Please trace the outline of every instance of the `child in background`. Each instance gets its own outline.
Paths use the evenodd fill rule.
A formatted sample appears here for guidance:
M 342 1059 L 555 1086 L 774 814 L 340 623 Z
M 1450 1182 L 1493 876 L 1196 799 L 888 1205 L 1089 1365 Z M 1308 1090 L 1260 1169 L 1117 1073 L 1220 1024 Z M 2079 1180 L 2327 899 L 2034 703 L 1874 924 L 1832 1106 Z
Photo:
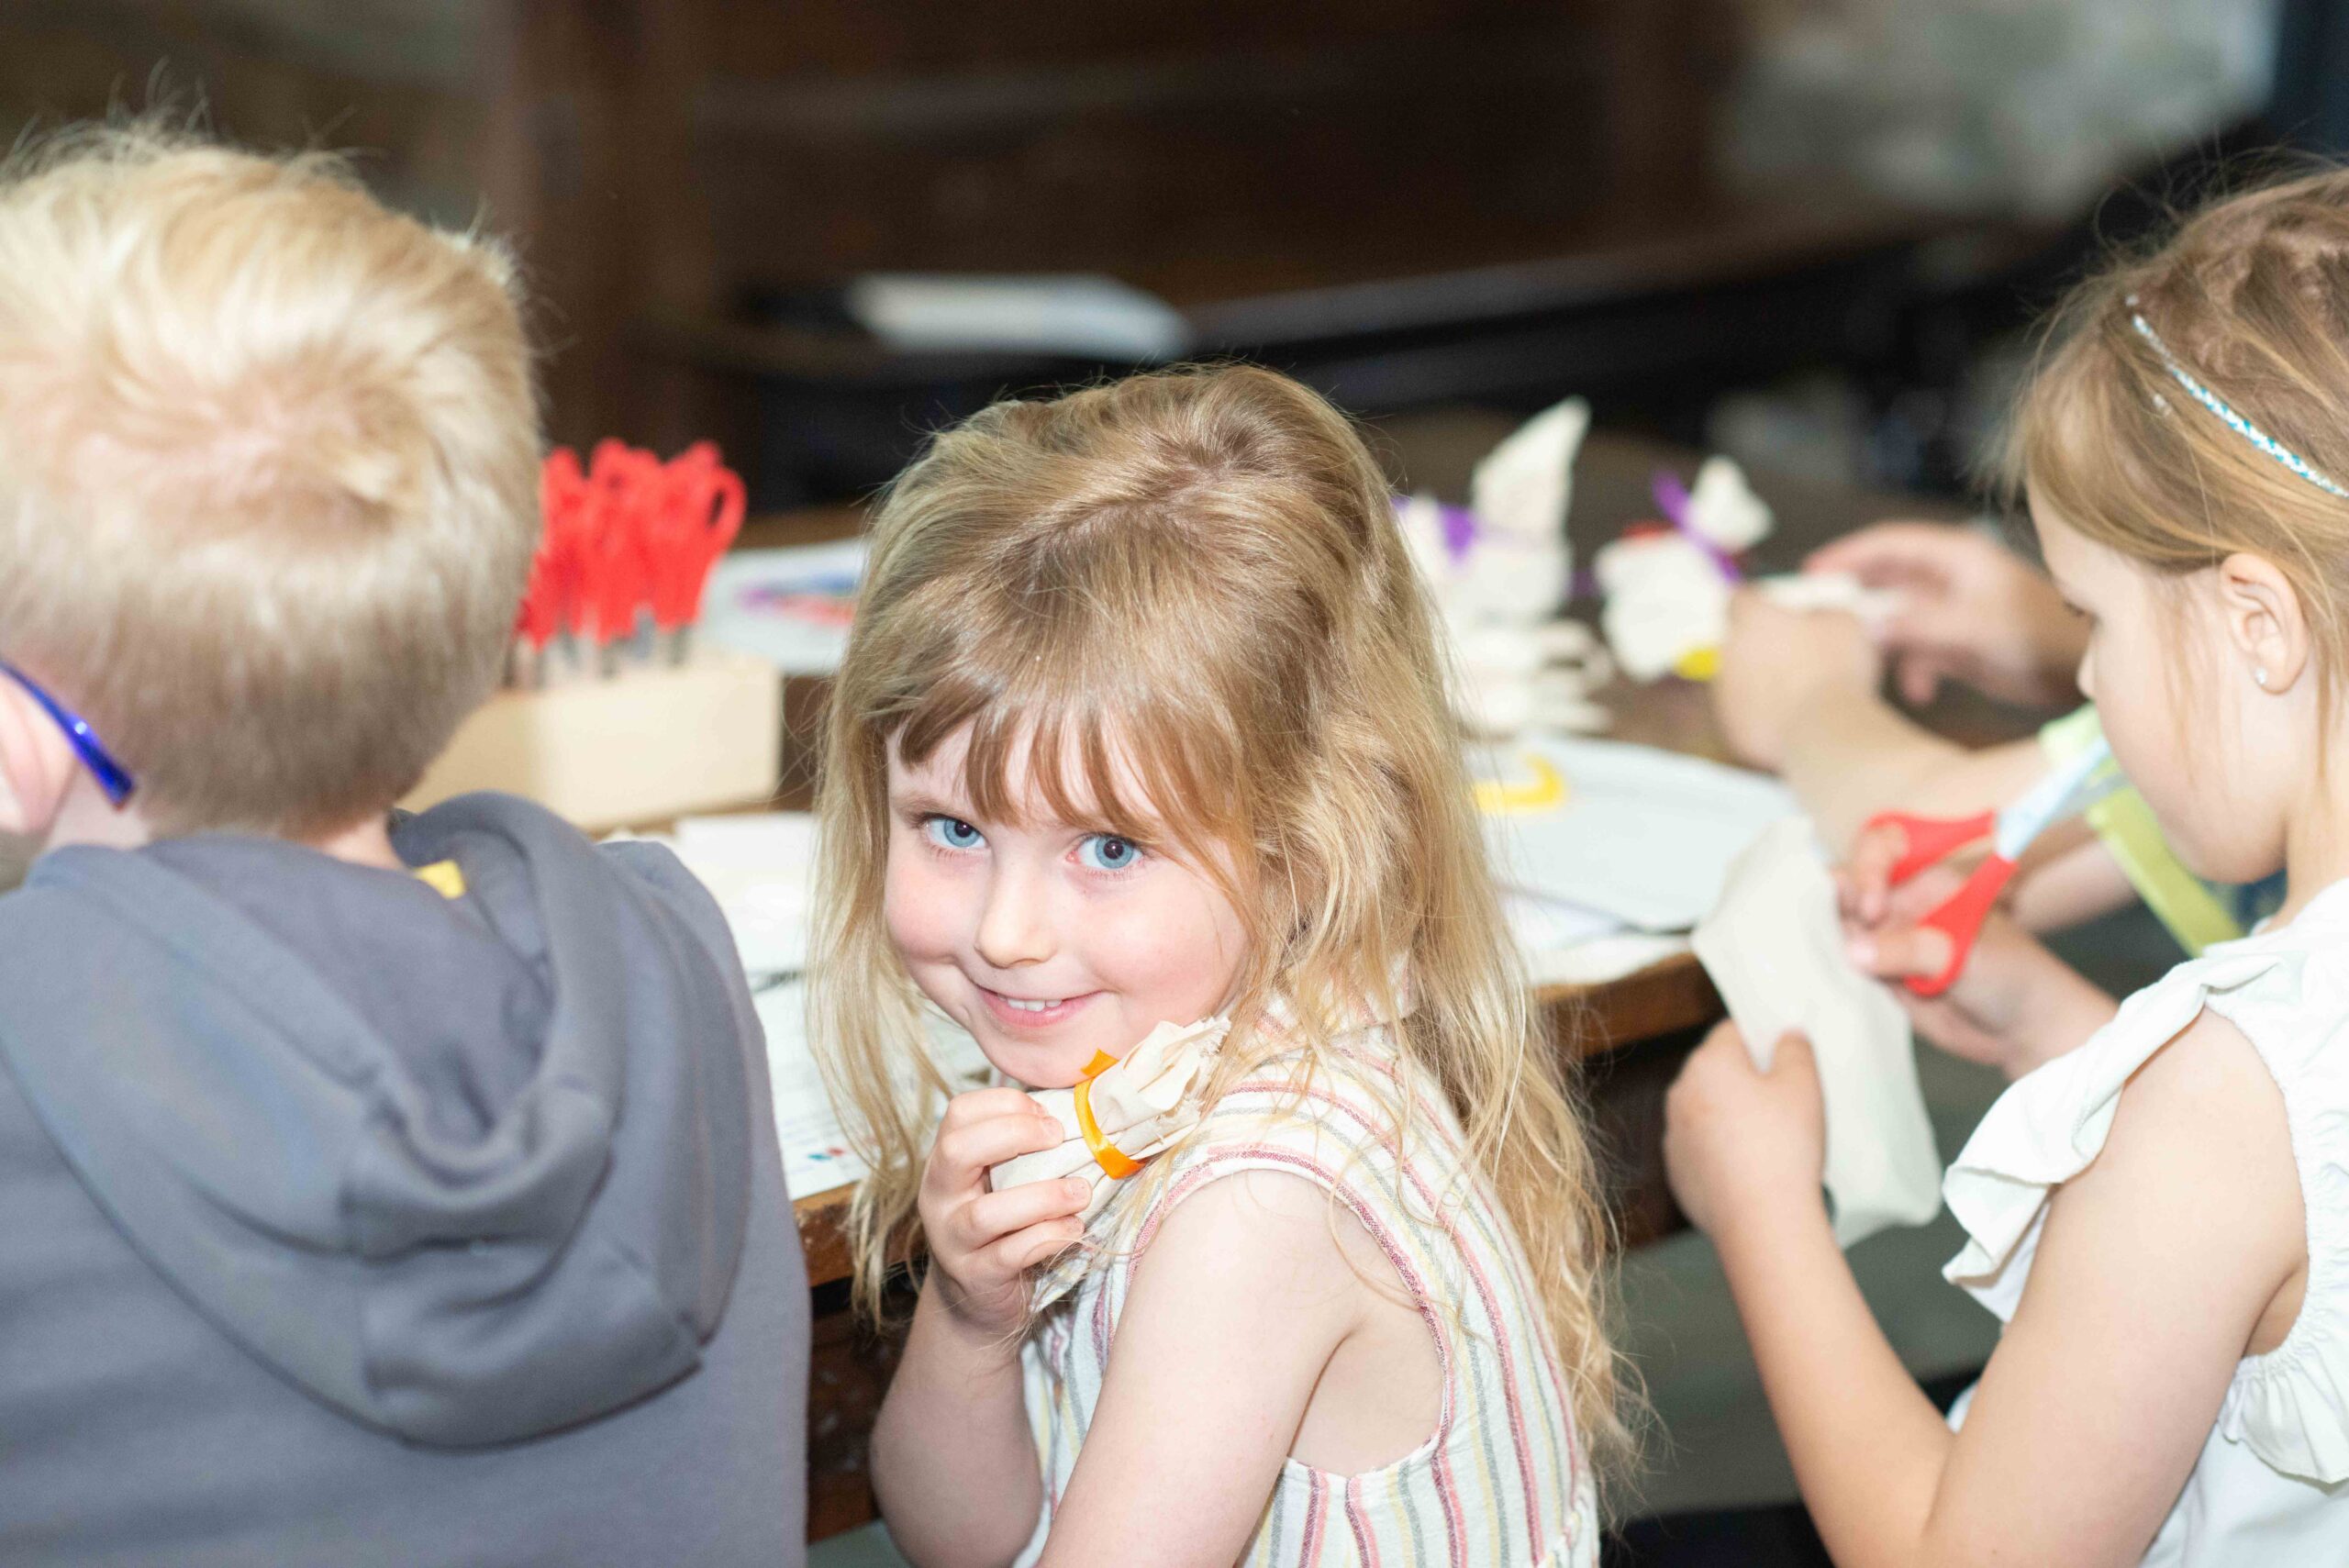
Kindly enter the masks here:
M 2035 738 L 1971 751 L 1926 729 L 1881 698 L 1882 662 L 1851 616 L 1790 611 L 1748 593 L 1733 601 L 1721 678 L 1713 684 L 1714 709 L 1734 755 L 1783 774 L 1829 840 L 1864 861 L 1888 846 L 1859 844 L 1862 824 L 1887 806 L 1926 816 L 1963 816 L 2005 805 L 2101 738 L 2094 707 L 2078 707 L 2044 725 Z M 1806 569 L 1848 573 L 1902 594 L 1902 608 L 1876 636 L 1905 697 L 1923 704 L 1950 678 L 2011 703 L 2074 706 L 2085 630 L 2044 577 L 1977 528 L 1892 521 L 1862 530 L 1816 551 Z M 2188 955 L 2240 936 L 2277 906 L 2279 887 L 2213 885 L 2187 873 L 2167 847 L 2140 794 L 2126 788 L 2093 803 L 2078 823 L 2060 824 L 2033 847 L 2004 901 L 2028 930 L 2057 929 L 2143 899 Z
M 1947 1271 L 2008 1325 L 1981 1382 L 1944 1424 L 1900 1368 L 1858 1297 L 1820 1210 L 1819 1100 L 1805 1049 L 1790 1038 L 1763 1075 L 1728 1029 L 1695 1055 L 1671 1095 L 1666 1155 L 1684 1206 L 1715 1238 L 1808 1505 L 1839 1564 L 2337 1562 L 2349 1551 L 2349 734 L 2341 702 L 2349 636 L 2349 175 L 2329 172 L 2243 195 L 2196 217 L 2157 255 L 2119 264 L 2079 290 L 2019 412 L 2011 454 L 2055 583 L 2089 626 L 2081 680 L 2117 756 L 2185 864 L 2203 877 L 2239 884 L 2286 873 L 2284 906 L 2255 935 L 2212 947 L 2120 1006 L 2054 1016 L 2012 993 L 1998 950 L 1977 950 L 1953 995 L 2009 1046 L 2021 1078 L 1991 1109 L 1950 1173 L 1944 1192 L 1971 1240 Z
M 328 158 L 271 160 L 128 128 L 58 138 L 0 172 L 0 833 L 42 851 L 0 922 L 0 1562 L 70 1563 L 772 1564 L 802 1562 L 807 1289 L 772 1125 L 762 1037 L 717 905 L 665 851 L 630 843 L 604 851 L 536 806 L 480 795 L 395 821 L 390 809 L 496 679 L 539 532 L 537 415 L 511 266 L 496 248 L 384 211 Z
M 874 1437 L 874 1482 L 896 1540 L 918 1564 L 1594 1563 L 1598 1544 L 1590 1450 L 1617 1443 L 1616 1373 L 1597 1304 L 1601 1222 L 1582 1132 L 1515 965 L 1486 865 L 1426 602 L 1376 466 L 1346 419 L 1300 385 L 1260 370 L 1152 374 L 1048 402 L 1002 403 L 940 438 L 885 495 L 832 711 L 819 807 L 825 839 L 811 1005 L 815 1036 L 874 1172 L 859 1193 L 860 1291 L 875 1299 L 894 1240 L 918 1215 L 930 1255 L 909 1340 Z M 1061 1141 L 1063 1129 L 1020 1089 L 1074 1085 L 1097 1056 L 1123 1057 L 1153 1028 L 1222 1014 L 1233 1022 L 1192 1135 L 1119 1184 L 1087 1232 L 1082 1179 L 988 1190 L 987 1168 Z M 952 1097 L 928 1063 L 918 1013 L 925 1000 L 971 1032 L 1007 1084 Z

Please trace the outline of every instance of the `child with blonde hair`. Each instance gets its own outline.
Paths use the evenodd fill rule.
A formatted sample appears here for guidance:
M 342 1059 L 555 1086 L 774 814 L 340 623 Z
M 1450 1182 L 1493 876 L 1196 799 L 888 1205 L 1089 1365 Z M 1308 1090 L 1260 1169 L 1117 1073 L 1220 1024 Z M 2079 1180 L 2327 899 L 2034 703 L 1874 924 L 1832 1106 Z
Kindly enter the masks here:
M 895 1249 L 918 1218 L 930 1254 L 906 1351 L 873 1439 L 874 1482 L 894 1536 L 917 1563 L 1592 1563 L 1597 1548 L 1591 1451 L 1617 1440 L 1616 1375 L 1598 1303 L 1601 1223 L 1582 1131 L 1521 982 L 1490 884 L 1427 606 L 1377 467 L 1347 420 L 1312 393 L 1266 371 L 1230 368 L 1149 375 L 1044 402 L 1004 402 L 941 436 L 885 496 L 828 729 L 811 1016 L 839 1098 L 873 1167 L 854 1212 L 861 1296 L 875 1305 Z M 1089 1225 L 1085 1176 L 989 1189 L 988 1168 L 1063 1142 L 1065 1128 L 1025 1092 L 1074 1086 L 1155 1029 L 1214 1017 L 1230 1021 L 1189 1132 L 1136 1173 L 1119 1162 Z M 1003 1083 L 955 1095 L 924 1051 L 925 1006 L 971 1032 Z
M 53 1563 L 788 1563 L 802 1558 L 807 1297 L 749 993 L 718 906 L 664 851 L 596 846 L 537 806 L 484 794 L 402 817 L 391 810 L 497 677 L 538 536 L 539 441 L 528 346 L 510 266 L 496 246 L 385 211 L 328 157 L 265 158 L 132 127 L 52 138 L 0 170 L 0 839 L 39 851 L 0 921 L 0 1561 Z
M 1765 1075 L 1727 1028 L 1701 1047 L 1671 1095 L 1666 1153 L 1684 1207 L 1715 1238 L 1807 1503 L 1838 1563 L 2047 1562 L 2195 1564 L 2341 1562 L 2349 1551 L 2349 839 L 2343 677 L 2349 674 L 2349 173 L 2327 172 L 2248 193 L 2196 216 L 2159 252 L 2117 263 L 2075 294 L 2018 411 L 2009 454 L 2055 584 L 2087 628 L 2080 676 L 2115 755 L 2187 869 L 2219 883 L 2286 876 L 2282 908 L 2249 936 L 2215 944 L 2117 1007 L 2002 943 L 1977 948 L 1946 1001 L 1967 1015 L 1973 1040 L 2017 1077 L 1949 1171 L 1944 1194 L 1970 1240 L 1946 1272 L 2007 1324 L 1982 1380 L 1944 1423 L 1907 1376 L 1865 1310 L 1820 1212 L 1820 1112 L 1808 1052 L 1791 1037 Z M 1855 858 L 1848 907 L 1873 924 L 1884 909 L 1881 850 Z M 1876 922 L 1855 933 L 1873 948 L 1919 945 L 1915 929 Z

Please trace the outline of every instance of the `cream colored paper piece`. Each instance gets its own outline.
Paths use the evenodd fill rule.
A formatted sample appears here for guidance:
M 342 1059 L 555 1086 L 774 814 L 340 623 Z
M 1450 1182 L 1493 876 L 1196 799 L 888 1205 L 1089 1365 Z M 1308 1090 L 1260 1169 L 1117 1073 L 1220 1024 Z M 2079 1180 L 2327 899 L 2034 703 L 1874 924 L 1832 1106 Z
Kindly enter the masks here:
M 1751 488 L 1739 464 L 1726 456 L 1715 455 L 1703 462 L 1689 494 L 1687 520 L 1689 528 L 1733 556 L 1751 548 L 1771 533 L 1775 520 L 1772 509 Z
M 1717 562 L 1691 539 L 1676 532 L 1621 539 L 1602 548 L 1594 560 L 1594 573 L 1604 598 L 1600 625 L 1618 665 L 1629 678 L 1645 684 L 1671 673 L 1689 655 L 1720 646 L 1725 634 L 1731 585 Z
M 1092 1079 L 1088 1103 L 1097 1130 L 1107 1144 L 1138 1164 L 1163 1151 L 1197 1123 L 1205 1110 L 1199 1096 L 1230 1027 L 1227 1019 L 1217 1017 L 1186 1025 L 1162 1022 L 1125 1057 Z M 997 1164 L 989 1171 L 989 1189 L 996 1191 L 1044 1180 L 1077 1175 L 1089 1179 L 1093 1189 L 1081 1217 L 1089 1222 L 1106 1205 L 1117 1187 L 1086 1141 L 1078 1118 L 1074 1088 L 1034 1090 L 1030 1096 L 1059 1120 L 1065 1135 L 1059 1145 Z
M 1617 661 L 1629 678 L 1648 683 L 1677 669 L 1691 656 L 1720 648 L 1726 639 L 1730 600 L 1736 588 L 1714 559 L 1693 540 L 1678 533 L 1620 539 L 1600 550 L 1593 566 L 1605 598 L 1601 625 Z M 1840 611 L 1855 616 L 1873 631 L 1881 628 L 1899 606 L 1897 591 L 1869 588 L 1849 573 L 1790 573 L 1755 579 L 1753 585 L 1774 603 L 1798 611 Z
M 1627 926 L 1657 934 L 1687 932 L 1718 905 L 1731 863 L 1765 827 L 1799 808 L 1779 780 L 1661 749 L 1598 740 L 1547 738 L 1501 746 L 1470 748 L 1467 754 L 1494 875 L 1502 885 L 1541 898 L 1598 911 Z
M 1881 628 L 1899 607 L 1902 596 L 1898 590 L 1866 587 L 1854 573 L 1821 572 L 1776 575 L 1758 580 L 1755 585 L 1774 603 L 1785 608 L 1805 612 L 1839 611 L 1853 615 L 1873 631 Z
M 1939 1211 L 1942 1168 L 1919 1082 L 1908 1021 L 1889 992 L 1846 960 L 1831 882 L 1806 818 L 1792 817 L 1771 826 L 1734 863 L 1718 906 L 1695 930 L 1691 941 L 1761 1068 L 1766 1072 L 1781 1033 L 1798 1029 L 1810 1040 L 1817 1062 L 1825 1117 L 1825 1180 L 1837 1240 L 1845 1247 L 1889 1225 L 1923 1225 Z
M 1471 476 L 1470 508 L 1488 528 L 1505 538 L 1564 545 L 1573 463 L 1589 427 L 1590 410 L 1586 401 L 1577 397 L 1562 401 L 1525 423 L 1478 462 Z M 1554 603 L 1542 607 L 1543 613 L 1555 608 Z
M 1572 553 L 1566 526 L 1575 460 L 1589 422 L 1588 406 L 1569 398 L 1531 419 L 1492 450 L 1474 471 L 1468 508 L 1447 508 L 1427 496 L 1413 496 L 1397 504 L 1398 524 L 1455 648 L 1461 717 L 1472 733 L 1492 736 L 1598 729 L 1609 719 L 1590 695 L 1611 677 L 1611 666 L 1587 629 L 1560 615 L 1571 587 Z

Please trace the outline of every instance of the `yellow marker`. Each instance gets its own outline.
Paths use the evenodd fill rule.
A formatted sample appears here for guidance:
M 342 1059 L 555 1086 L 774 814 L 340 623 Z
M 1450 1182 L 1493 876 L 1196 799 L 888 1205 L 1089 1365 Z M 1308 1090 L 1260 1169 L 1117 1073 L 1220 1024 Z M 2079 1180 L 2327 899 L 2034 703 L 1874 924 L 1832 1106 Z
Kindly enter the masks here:
M 453 900 L 464 897 L 467 888 L 461 868 L 454 860 L 444 860 L 413 869 L 412 874 L 448 899 Z
M 1673 672 L 1685 679 L 1695 682 L 1709 682 L 1717 677 L 1720 668 L 1720 651 L 1718 647 L 1706 647 L 1687 652 L 1675 664 Z
M 1553 809 L 1565 804 L 1570 793 L 1565 779 L 1555 767 L 1538 755 L 1527 755 L 1524 762 L 1534 776 L 1531 783 L 1515 784 L 1498 781 L 1480 781 L 1474 787 L 1474 799 L 1478 811 L 1487 815 L 1525 814 Z

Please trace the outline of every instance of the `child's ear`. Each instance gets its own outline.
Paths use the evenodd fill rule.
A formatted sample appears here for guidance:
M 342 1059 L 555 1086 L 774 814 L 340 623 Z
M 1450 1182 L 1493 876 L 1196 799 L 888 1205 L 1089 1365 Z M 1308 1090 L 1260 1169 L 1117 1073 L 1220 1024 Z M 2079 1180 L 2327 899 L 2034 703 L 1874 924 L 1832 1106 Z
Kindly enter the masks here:
M 0 674 L 0 834 L 36 842 L 46 838 L 61 810 L 76 762 L 70 745 L 23 686 Z
M 2266 558 L 2248 552 L 2236 552 L 2226 557 L 2215 568 L 2218 603 L 2231 649 L 2243 666 L 2240 675 L 2271 695 L 2289 690 L 2305 672 L 2313 650 L 2310 629 L 2297 591 L 2284 573 Z

